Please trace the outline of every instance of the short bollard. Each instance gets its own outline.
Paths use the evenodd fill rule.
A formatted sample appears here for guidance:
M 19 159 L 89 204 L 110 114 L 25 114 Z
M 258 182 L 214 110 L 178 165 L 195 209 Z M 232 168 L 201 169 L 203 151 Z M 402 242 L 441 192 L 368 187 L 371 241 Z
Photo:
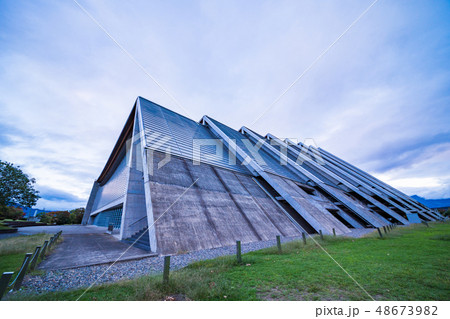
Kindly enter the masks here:
M 40 259 L 43 259 L 45 256 L 46 250 L 48 245 L 48 241 L 44 241 L 44 243 L 42 247 L 40 255 Z
M 241 250 L 241 241 L 236 241 L 236 251 L 237 261 L 238 263 L 242 263 Z
M 49 250 L 51 248 L 53 244 L 56 237 L 56 235 L 54 236 L 52 236 L 49 241 L 48 248 Z
M 8 284 L 14 272 L 4 272 L 1 277 L 0 280 L 0 300 L 1 300 L 8 287 Z
M 278 250 L 279 253 L 282 253 L 281 240 L 279 235 L 277 235 L 276 238 Z
M 331 229 L 333 230 L 333 236 L 336 237 L 336 233 L 335 228 Z
M 321 240 L 325 240 L 324 239 L 323 235 L 322 230 L 319 230 Z
M 26 272 L 32 255 L 31 253 L 27 253 L 24 260 L 21 268 L 14 282 L 13 290 L 19 290 L 21 286 Z
M 164 258 L 164 262 L 163 279 L 163 283 L 164 285 L 168 285 L 169 281 L 170 263 L 170 256 L 165 256 Z
M 382 238 L 383 237 L 380 229 L 381 228 L 377 228 L 380 238 Z
M 37 246 L 34 253 L 32 258 L 30 262 L 30 270 L 34 270 L 38 259 L 39 258 L 41 246 Z
M 306 245 L 306 236 L 304 232 L 302 232 L 302 237 L 304 245 Z

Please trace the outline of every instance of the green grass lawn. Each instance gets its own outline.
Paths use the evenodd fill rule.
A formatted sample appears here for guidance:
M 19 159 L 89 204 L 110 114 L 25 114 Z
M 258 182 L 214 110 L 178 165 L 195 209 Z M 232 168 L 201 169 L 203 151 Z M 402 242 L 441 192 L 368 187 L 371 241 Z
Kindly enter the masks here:
M 243 264 L 237 264 L 234 255 L 195 263 L 182 270 L 172 272 L 169 286 L 163 287 L 161 276 L 145 276 L 140 278 L 93 287 L 80 300 L 163 300 L 167 298 L 194 300 L 370 300 L 369 296 L 329 257 L 309 240 L 305 247 L 300 241 L 283 244 L 283 253 L 279 255 L 276 248 L 270 248 L 243 255 Z M 450 238 L 450 223 L 431 223 L 429 228 L 423 225 L 397 228 L 381 240 L 375 234 L 359 239 L 325 237 L 322 245 L 337 262 L 377 300 L 450 300 L 449 258 Z M 16 295 L 12 298 L 24 300 L 75 300 L 82 294 L 83 289 L 38 295 Z
M 8 271 L 12 271 L 17 272 L 20 268 L 24 259 L 26 253 L 33 253 L 36 246 L 40 246 L 47 240 L 51 237 L 51 234 L 35 234 L 37 235 L 26 236 L 22 236 L 12 237 L 0 240 L 0 273 Z

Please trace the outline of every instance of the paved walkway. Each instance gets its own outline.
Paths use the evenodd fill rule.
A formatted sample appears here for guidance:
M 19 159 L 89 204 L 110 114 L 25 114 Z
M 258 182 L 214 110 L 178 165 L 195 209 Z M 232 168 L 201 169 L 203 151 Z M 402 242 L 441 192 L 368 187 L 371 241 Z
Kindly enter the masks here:
M 90 225 L 86 226 L 82 225 L 56 225 L 52 226 L 39 226 L 23 227 L 19 227 L 17 233 L 23 235 L 29 235 L 41 233 L 56 233 L 63 230 L 63 234 L 102 234 L 106 232 L 107 228 L 105 227 L 99 227 Z
M 62 235 L 63 241 L 57 245 L 50 255 L 43 260 L 38 267 L 38 269 L 53 270 L 74 268 L 88 266 L 111 263 L 120 258 L 120 261 L 139 259 L 155 255 L 143 250 L 130 246 L 118 240 L 113 236 L 106 234 L 106 228 L 94 226 L 70 225 L 62 225 L 60 226 L 42 226 L 24 227 L 18 228 L 17 234 L 25 235 L 29 235 L 41 233 L 56 233 L 62 230 Z
M 138 259 L 153 256 L 155 255 L 135 247 L 131 247 L 108 234 L 98 234 L 94 233 L 78 234 L 66 234 L 62 233 L 63 242 L 59 244 L 53 252 L 39 265 L 38 269 L 54 270 L 59 269 L 65 269 L 110 263 L 117 261 L 120 257 L 120 261 Z

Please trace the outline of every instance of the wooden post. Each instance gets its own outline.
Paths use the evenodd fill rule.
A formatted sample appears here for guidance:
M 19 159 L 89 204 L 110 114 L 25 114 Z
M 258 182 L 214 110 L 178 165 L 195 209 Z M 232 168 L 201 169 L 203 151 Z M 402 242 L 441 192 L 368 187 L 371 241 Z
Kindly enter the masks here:
M 13 289 L 15 290 L 19 290 L 21 286 L 30 261 L 32 255 L 31 253 L 27 253 L 24 260 L 21 268 L 14 282 L 14 286 Z
M 319 230 L 320 236 L 322 241 L 323 239 L 324 241 L 322 230 Z
M 164 258 L 164 262 L 163 279 L 163 283 L 164 285 L 168 285 L 169 284 L 169 280 L 170 264 L 170 256 L 165 256 Z
M 56 236 L 52 236 L 50 239 L 48 246 L 48 249 L 50 249 L 53 245 L 56 239 Z
M 281 240 L 279 235 L 277 235 L 276 238 L 278 250 L 279 253 L 282 253 Z
M 304 232 L 302 232 L 302 237 L 304 245 L 306 245 L 306 236 Z
M 41 246 L 37 246 L 34 253 L 32 258 L 30 262 L 30 270 L 34 270 L 38 259 L 39 257 L 40 252 L 41 248 Z
M 336 237 L 336 233 L 335 228 L 331 229 L 333 230 L 333 236 Z
M 0 279 L 0 300 L 1 300 L 8 287 L 8 284 L 14 272 L 3 272 L 3 273 Z
M 44 241 L 44 245 L 42 247 L 40 257 L 42 260 L 45 256 L 46 250 L 48 245 L 48 241 Z
M 380 238 L 382 238 L 383 237 L 380 229 L 381 228 L 377 228 Z
M 237 251 L 236 249 L 237 261 L 238 263 L 242 263 L 241 250 L 241 241 L 236 241 L 236 247 Z

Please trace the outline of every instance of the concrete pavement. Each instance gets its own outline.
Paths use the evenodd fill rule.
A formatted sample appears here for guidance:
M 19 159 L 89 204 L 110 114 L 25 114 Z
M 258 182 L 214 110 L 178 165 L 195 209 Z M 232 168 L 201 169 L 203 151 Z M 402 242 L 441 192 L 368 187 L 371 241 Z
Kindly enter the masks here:
M 44 226 L 26 227 L 18 228 L 18 234 L 27 235 L 42 233 L 56 233 L 61 230 L 63 241 L 59 243 L 53 251 L 39 264 L 38 269 L 50 270 L 76 268 L 86 266 L 105 264 L 121 261 L 145 258 L 157 255 L 121 242 L 112 235 L 106 234 L 106 228 L 94 226 L 70 225 L 63 225 L 59 226 Z
M 84 225 L 56 225 L 52 226 L 43 226 L 21 227 L 18 228 L 18 233 L 21 233 L 23 235 L 28 235 L 42 233 L 56 233 L 61 231 L 65 234 L 101 234 L 106 232 L 107 228 L 105 227 L 99 227 L 91 225 L 86 226 Z

